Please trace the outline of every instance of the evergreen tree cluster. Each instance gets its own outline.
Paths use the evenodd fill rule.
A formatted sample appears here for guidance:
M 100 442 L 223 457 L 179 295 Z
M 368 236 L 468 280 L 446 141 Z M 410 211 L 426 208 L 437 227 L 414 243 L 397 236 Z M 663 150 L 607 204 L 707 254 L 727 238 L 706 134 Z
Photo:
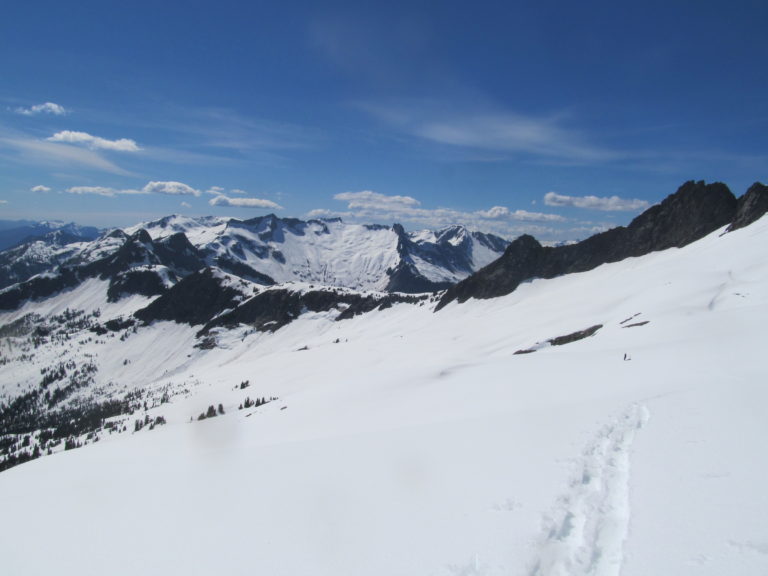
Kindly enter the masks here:
M 209 406 L 206 412 L 200 414 L 197 419 L 199 421 L 215 417 L 218 415 L 224 415 L 225 413 L 223 406 L 220 402 L 217 409 L 213 405 L 209 405 Z
M 157 416 L 153 419 L 148 415 L 145 414 L 144 419 L 136 419 L 134 423 L 134 432 L 138 432 L 146 426 L 149 430 L 153 430 L 157 426 L 164 425 L 167 423 L 165 417 L 161 415 Z
M 277 400 L 277 397 L 271 397 L 267 400 L 265 397 L 257 398 L 254 400 L 247 396 L 243 403 L 240 404 L 238 408 L 239 410 L 246 409 L 253 407 L 257 408 L 263 405 L 272 401 Z

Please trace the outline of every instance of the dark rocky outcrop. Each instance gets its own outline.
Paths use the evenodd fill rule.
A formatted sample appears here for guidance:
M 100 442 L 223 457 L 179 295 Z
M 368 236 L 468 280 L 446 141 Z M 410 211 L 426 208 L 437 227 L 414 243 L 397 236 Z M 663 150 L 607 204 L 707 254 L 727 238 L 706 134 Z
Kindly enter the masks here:
M 235 306 L 241 299 L 242 293 L 234 288 L 224 285 L 220 276 L 208 267 L 183 279 L 161 296 L 144 308 L 134 313 L 135 317 L 147 324 L 157 320 L 164 320 L 193 325 L 203 324 L 222 311 Z
M 212 329 L 218 327 L 232 328 L 242 324 L 250 326 L 260 331 L 275 331 L 291 322 L 305 312 L 326 312 L 334 309 L 342 311 L 335 319 L 342 320 L 379 308 L 383 309 L 400 302 L 415 303 L 424 297 L 391 294 L 381 295 L 366 295 L 334 289 L 303 292 L 293 291 L 286 289 L 274 289 L 261 292 L 231 311 L 222 314 L 206 324 L 197 336 L 205 335 Z
M 535 278 L 551 278 L 564 274 L 590 270 L 600 265 L 646 254 L 654 251 L 684 246 L 733 221 L 737 211 L 737 201 L 726 185 L 721 183 L 706 184 L 702 181 L 697 182 L 689 181 L 661 203 L 650 208 L 636 218 L 626 227 L 618 227 L 596 235 L 576 244 L 554 247 L 543 247 L 531 236 L 522 236 L 513 242 L 499 259 L 447 290 L 435 310 L 439 310 L 453 300 L 463 302 L 470 298 L 489 298 L 510 294 L 521 282 Z
M 764 215 L 768 210 L 768 187 L 756 181 L 738 201 L 736 216 L 726 232 L 728 232 L 742 228 L 756 221 Z
M 160 264 L 164 265 L 172 269 L 178 273 L 185 274 L 194 272 L 204 267 L 203 256 L 198 249 L 191 244 L 184 233 L 180 232 L 154 242 L 154 252 Z
M 62 291 L 76 287 L 84 278 L 79 273 L 78 269 L 63 268 L 57 274 L 36 276 L 25 282 L 14 285 L 0 292 L 0 310 L 14 310 L 18 308 L 25 302 L 31 300 L 39 300 L 49 297 Z
M 190 243 L 185 235 L 181 232 L 155 242 L 143 228 L 126 239 L 125 243 L 113 254 L 95 262 L 85 265 L 82 269 L 86 276 L 98 276 L 103 279 L 110 279 L 119 274 L 138 266 L 165 266 L 181 275 L 186 275 L 204 267 L 203 255 Z
M 265 291 L 254 296 L 233 310 L 223 314 L 205 325 L 201 333 L 206 333 L 211 329 L 219 326 L 231 328 L 241 324 L 249 325 L 260 331 L 274 331 L 286 325 L 299 316 L 303 310 L 318 312 L 330 310 L 340 301 L 339 295 L 329 291 L 314 291 L 303 293 L 282 289 Z
M 250 266 L 241 261 L 224 256 L 220 256 L 214 260 L 217 266 L 226 272 L 262 285 L 268 286 L 276 284 L 275 280 L 268 275 L 255 270 Z
M 166 287 L 162 277 L 157 270 L 151 269 L 135 269 L 116 275 L 111 279 L 107 292 L 107 298 L 109 302 L 116 302 L 126 295 L 132 295 L 136 294 L 148 297 L 159 295 L 166 291 Z M 171 280 L 176 280 L 176 275 L 170 272 Z
M 547 341 L 553 346 L 559 346 L 571 343 L 593 336 L 597 331 L 603 327 L 601 323 L 582 330 L 562 336 L 556 337 Z
M 546 340 L 546 342 L 552 346 L 560 346 L 572 343 L 592 336 L 598 332 L 603 326 L 602 324 L 597 324 L 585 329 L 581 330 L 565 335 Z M 513 354 L 517 355 L 534 353 L 541 345 L 531 348 L 518 350 Z
M 389 292 L 396 292 L 413 294 L 434 292 L 446 289 L 453 284 L 450 282 L 435 282 L 426 278 L 417 271 L 408 261 L 401 260 L 395 268 L 387 270 L 389 278 L 386 289 Z

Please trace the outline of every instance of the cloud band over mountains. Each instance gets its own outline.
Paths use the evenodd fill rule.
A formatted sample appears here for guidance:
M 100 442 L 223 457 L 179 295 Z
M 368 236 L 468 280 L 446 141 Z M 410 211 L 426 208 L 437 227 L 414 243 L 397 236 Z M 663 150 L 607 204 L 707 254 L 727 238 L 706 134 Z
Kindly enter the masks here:
M 635 199 L 625 199 L 617 196 L 603 197 L 599 197 L 590 195 L 581 197 L 564 195 L 550 191 L 545 194 L 544 201 L 547 206 L 558 207 L 572 207 L 603 211 L 635 211 L 645 209 L 651 204 L 645 200 Z

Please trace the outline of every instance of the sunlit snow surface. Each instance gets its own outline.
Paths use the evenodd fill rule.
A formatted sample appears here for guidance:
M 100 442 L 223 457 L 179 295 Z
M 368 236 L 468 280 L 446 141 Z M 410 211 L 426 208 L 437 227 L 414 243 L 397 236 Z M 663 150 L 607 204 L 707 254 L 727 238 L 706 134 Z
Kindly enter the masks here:
M 245 328 L 220 335 L 220 347 L 207 352 L 193 348 L 195 329 L 161 322 L 126 339 L 96 346 L 101 377 L 143 386 L 173 381 L 195 383 L 191 394 L 157 408 L 170 422 L 164 427 L 106 438 L 97 444 L 43 458 L 0 473 L 0 563 L 2 574 L 207 574 L 439 576 L 508 575 L 765 575 L 768 571 L 768 493 L 765 489 L 768 385 L 765 351 L 768 309 L 768 218 L 722 237 L 720 231 L 695 244 L 551 280 L 526 283 L 508 297 L 450 305 L 435 315 L 432 304 L 398 306 L 339 323 L 322 314 L 308 314 L 273 334 L 253 334 Z M 544 341 L 603 323 L 595 336 L 563 346 L 536 346 Z M 236 410 L 246 396 L 279 396 L 279 400 L 255 409 Z M 190 420 L 212 403 L 223 403 L 227 415 L 200 422 Z M 515 351 L 534 347 L 535 353 L 514 356 Z M 251 387 L 241 391 L 236 385 L 248 378 Z M 75 291 L 72 302 L 88 299 Z

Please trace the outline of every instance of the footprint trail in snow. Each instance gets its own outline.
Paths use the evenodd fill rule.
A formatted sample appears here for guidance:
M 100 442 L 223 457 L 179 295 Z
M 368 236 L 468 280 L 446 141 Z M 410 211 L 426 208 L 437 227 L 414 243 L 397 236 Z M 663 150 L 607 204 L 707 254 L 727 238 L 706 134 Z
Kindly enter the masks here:
M 630 516 L 629 493 L 630 451 L 635 434 L 649 420 L 649 412 L 643 405 L 633 405 L 621 416 L 603 429 L 581 457 L 581 474 L 572 481 L 567 492 L 559 499 L 540 544 L 538 555 L 528 576 L 619 576 L 623 560 L 623 545 L 627 534 Z

